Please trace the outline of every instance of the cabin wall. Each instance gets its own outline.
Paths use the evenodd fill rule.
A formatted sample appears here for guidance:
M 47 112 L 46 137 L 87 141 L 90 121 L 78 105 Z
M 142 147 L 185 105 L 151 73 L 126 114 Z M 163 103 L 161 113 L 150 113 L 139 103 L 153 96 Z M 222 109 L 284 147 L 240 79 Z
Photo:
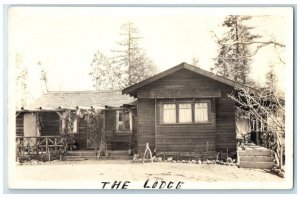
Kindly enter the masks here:
M 227 151 L 227 147 L 229 151 L 235 151 L 236 149 L 236 131 L 235 126 L 236 128 L 235 121 L 235 102 L 226 95 L 232 93 L 233 89 L 227 88 L 228 89 L 223 89 L 222 98 L 218 98 L 216 101 L 216 106 L 217 112 L 216 116 L 217 130 L 216 143 L 217 141 L 216 148 L 218 150 L 222 150 L 223 152 Z
M 16 136 L 23 136 L 24 134 L 24 115 L 25 114 L 21 113 L 16 117 Z
M 216 117 L 215 100 L 213 99 L 209 101 L 210 106 L 208 109 L 208 122 L 202 123 L 189 123 L 185 124 L 181 123 L 171 124 L 166 124 L 160 123 L 161 118 L 162 114 L 162 102 L 158 102 L 156 106 L 157 110 L 156 131 L 156 146 L 157 152 L 169 151 L 174 152 L 199 152 L 206 151 L 207 143 L 210 150 L 215 150 L 216 140 Z
M 184 69 L 176 72 L 170 75 L 160 79 L 156 81 L 137 90 L 137 97 L 140 98 L 200 98 L 198 97 L 204 98 L 208 98 L 221 97 L 221 91 L 220 86 L 219 88 L 220 83 L 214 80 L 204 76 L 199 77 L 199 74 L 197 74 L 188 70 Z
M 149 143 L 150 149 L 153 151 L 155 147 L 155 100 L 153 99 L 138 99 L 138 108 L 137 112 L 138 118 L 138 123 L 137 130 L 138 128 L 137 135 L 137 153 L 143 153 L 145 150 L 146 143 Z
M 108 110 L 106 111 L 105 112 L 105 135 L 106 139 L 107 147 L 110 150 L 127 150 L 131 148 L 131 143 L 133 134 L 136 130 L 136 118 L 137 117 L 133 116 L 132 125 L 132 130 L 134 131 L 128 132 L 118 132 L 116 129 L 116 121 L 117 117 L 116 110 Z
M 207 77 L 195 73 L 185 69 L 183 69 L 142 87 L 137 90 L 138 106 L 138 151 L 143 152 L 145 148 L 145 143 L 149 141 L 152 151 L 156 146 L 157 152 L 167 151 L 182 152 L 192 151 L 197 152 L 205 151 L 208 143 L 210 150 L 230 149 L 229 150 L 236 149 L 235 113 L 235 103 L 227 96 L 235 90 L 232 87 Z M 156 116 L 155 115 L 155 100 L 160 101 L 171 100 L 207 100 L 211 101 L 211 108 L 209 114 L 210 118 L 209 122 L 205 123 L 173 124 L 165 125 L 160 123 L 160 109 L 159 101 L 156 105 Z M 156 118 L 156 125 L 155 122 L 155 116 Z

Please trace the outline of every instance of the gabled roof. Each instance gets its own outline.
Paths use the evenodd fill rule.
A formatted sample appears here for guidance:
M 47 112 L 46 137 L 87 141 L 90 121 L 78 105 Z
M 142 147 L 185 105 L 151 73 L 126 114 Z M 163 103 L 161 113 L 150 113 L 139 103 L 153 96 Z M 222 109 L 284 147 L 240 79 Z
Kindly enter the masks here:
M 144 80 L 138 83 L 128 87 L 122 90 L 122 94 L 130 94 L 130 95 L 138 89 L 157 80 L 158 80 L 171 74 L 182 69 L 186 69 L 188 70 L 207 77 L 215 80 L 233 87 L 239 86 L 243 86 L 243 85 L 239 83 L 228 79 L 217 75 L 207 71 L 195 66 L 182 62 L 184 63 L 182 63 L 167 70 L 151 77 Z
M 74 109 L 77 107 L 91 107 L 91 106 L 99 108 L 103 108 L 106 106 L 116 107 L 120 107 L 125 104 L 132 104 L 136 101 L 134 98 L 127 95 L 122 95 L 121 90 L 109 90 L 105 91 L 51 91 L 39 97 L 33 104 L 26 108 L 31 110 L 40 108 L 41 107 L 44 109 L 56 109 L 60 107 L 64 109 Z

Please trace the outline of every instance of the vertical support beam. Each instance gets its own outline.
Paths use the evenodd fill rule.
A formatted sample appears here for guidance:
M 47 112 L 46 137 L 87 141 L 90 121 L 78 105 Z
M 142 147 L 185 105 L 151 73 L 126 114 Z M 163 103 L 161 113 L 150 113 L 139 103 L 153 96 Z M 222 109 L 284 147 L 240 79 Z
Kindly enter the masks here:
M 156 151 L 157 139 L 157 100 L 155 97 L 155 112 L 154 110 L 155 117 L 154 115 L 155 119 L 154 118 L 155 124 L 154 122 L 155 126 L 153 127 L 155 127 L 154 131 L 155 129 L 154 133 L 155 131 L 154 137 L 155 135 L 154 141 L 155 139 L 155 143 L 154 147 Z

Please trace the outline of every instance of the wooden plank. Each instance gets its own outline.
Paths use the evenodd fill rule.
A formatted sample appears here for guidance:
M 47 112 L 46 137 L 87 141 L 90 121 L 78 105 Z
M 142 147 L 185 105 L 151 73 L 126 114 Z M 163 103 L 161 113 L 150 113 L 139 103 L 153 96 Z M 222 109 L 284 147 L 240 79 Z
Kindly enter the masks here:
M 270 156 L 271 154 L 272 153 L 268 150 L 255 150 L 247 151 L 241 150 L 243 151 L 238 150 L 240 151 L 237 151 L 238 155 L 243 156 Z
M 274 157 L 264 156 L 239 156 L 240 161 L 245 161 L 260 162 L 273 162 L 275 158 Z
M 239 167 L 242 168 L 248 168 L 263 169 L 272 169 L 274 166 L 274 162 L 254 162 L 244 161 L 240 161 L 240 163 Z

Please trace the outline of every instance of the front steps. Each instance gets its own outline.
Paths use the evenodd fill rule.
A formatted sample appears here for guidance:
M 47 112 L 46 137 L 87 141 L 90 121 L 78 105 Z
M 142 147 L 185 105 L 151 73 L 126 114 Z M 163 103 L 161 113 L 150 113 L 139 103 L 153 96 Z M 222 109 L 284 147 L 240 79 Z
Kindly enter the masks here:
M 275 162 L 275 158 L 271 150 L 267 149 L 268 148 L 261 147 L 251 143 L 252 144 L 243 144 L 242 149 L 238 150 L 237 153 L 238 160 L 238 164 L 240 168 L 246 168 L 265 169 L 272 169 L 275 165 L 274 160 Z
M 126 150 L 122 150 L 108 151 L 108 156 L 100 156 L 100 158 L 98 159 L 98 153 L 94 150 L 78 150 L 74 151 L 68 151 L 66 158 L 67 161 L 76 161 L 91 160 L 132 160 L 133 158 L 133 156 L 128 156 L 128 151 Z

